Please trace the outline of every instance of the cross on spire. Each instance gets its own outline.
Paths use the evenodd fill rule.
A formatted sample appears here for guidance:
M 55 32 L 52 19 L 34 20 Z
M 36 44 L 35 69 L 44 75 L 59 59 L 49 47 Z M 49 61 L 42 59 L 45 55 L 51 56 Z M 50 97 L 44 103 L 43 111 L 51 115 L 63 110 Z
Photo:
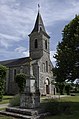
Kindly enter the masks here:
M 40 5 L 38 3 L 38 12 L 40 12 Z

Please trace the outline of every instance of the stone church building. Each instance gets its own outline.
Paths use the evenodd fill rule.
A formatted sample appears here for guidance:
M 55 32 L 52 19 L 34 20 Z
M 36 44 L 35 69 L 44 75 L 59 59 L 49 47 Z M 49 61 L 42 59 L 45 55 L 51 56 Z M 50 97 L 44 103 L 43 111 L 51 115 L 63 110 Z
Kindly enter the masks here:
M 34 77 L 36 81 L 36 84 L 40 91 L 41 95 L 52 94 L 53 94 L 54 90 L 54 86 L 51 83 L 52 80 L 54 80 L 53 78 L 53 74 L 52 70 L 53 66 L 50 60 L 50 50 L 49 45 L 50 47 L 50 40 L 49 42 L 50 37 L 47 33 L 45 29 L 41 15 L 38 10 L 38 12 L 36 20 L 34 27 L 32 31 L 29 35 L 29 53 L 30 55 L 31 56 L 22 58 L 9 60 L 4 61 L 0 61 L 0 64 L 7 66 L 8 68 L 6 76 L 6 93 L 9 94 L 14 94 L 18 93 L 18 87 L 14 80 L 15 75 L 19 73 L 24 73 L 28 75 L 29 75 L 30 78 L 28 79 L 30 80 L 31 77 Z

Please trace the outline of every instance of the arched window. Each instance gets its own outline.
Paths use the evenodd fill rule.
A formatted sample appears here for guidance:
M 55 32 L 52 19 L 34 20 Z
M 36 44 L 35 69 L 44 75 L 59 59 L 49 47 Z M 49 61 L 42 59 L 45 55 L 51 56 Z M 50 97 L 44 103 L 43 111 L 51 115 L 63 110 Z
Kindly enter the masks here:
M 14 69 L 14 76 L 16 76 L 16 69 Z
M 45 72 L 45 63 L 43 63 L 43 72 Z
M 13 81 L 15 79 L 16 73 L 16 69 L 14 69 L 13 72 Z
M 48 72 L 48 62 L 46 60 L 46 72 Z
M 40 31 L 42 31 L 42 27 L 40 27 Z
M 38 48 L 38 42 L 36 38 L 34 44 L 35 48 Z
M 45 82 L 46 86 L 46 94 L 50 94 L 50 82 L 48 78 L 47 78 Z
M 47 49 L 47 40 L 45 40 L 45 49 Z

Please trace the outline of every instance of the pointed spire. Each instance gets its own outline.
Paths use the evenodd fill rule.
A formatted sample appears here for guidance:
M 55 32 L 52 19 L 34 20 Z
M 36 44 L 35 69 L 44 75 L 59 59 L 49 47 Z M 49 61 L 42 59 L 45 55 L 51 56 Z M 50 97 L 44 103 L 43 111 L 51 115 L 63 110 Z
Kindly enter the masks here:
M 38 12 L 35 24 L 33 29 L 31 33 L 36 32 L 42 32 L 49 37 L 49 36 L 46 32 L 43 22 L 40 12 L 40 5 L 38 3 Z
M 32 32 L 33 33 L 34 32 L 38 32 L 42 31 L 46 32 L 45 29 L 41 16 L 39 12 L 39 8 L 38 10 L 38 13 L 35 24 L 34 28 Z

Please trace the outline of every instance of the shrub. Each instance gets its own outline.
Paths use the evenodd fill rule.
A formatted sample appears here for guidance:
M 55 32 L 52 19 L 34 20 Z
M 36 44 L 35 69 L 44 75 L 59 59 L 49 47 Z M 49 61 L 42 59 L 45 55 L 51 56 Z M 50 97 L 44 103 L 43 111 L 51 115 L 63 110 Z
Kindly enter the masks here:
M 10 101 L 10 106 L 20 106 L 20 94 L 18 94 L 14 96 Z
M 60 95 L 63 95 L 64 87 L 65 87 L 64 82 L 60 82 L 62 83 L 58 82 L 57 84 L 59 91 Z
M 18 74 L 17 74 L 15 78 L 15 82 L 17 83 L 19 88 L 19 92 L 22 93 L 24 90 L 24 88 L 26 84 L 26 78 L 27 78 L 26 74 L 22 73 Z
M 4 88 L 5 80 L 7 68 L 5 66 L 1 65 L 0 66 L 0 100 L 1 102 L 3 98 Z
M 65 89 L 65 90 L 68 96 L 69 94 L 70 96 L 70 91 L 71 87 L 70 84 L 66 84 Z

